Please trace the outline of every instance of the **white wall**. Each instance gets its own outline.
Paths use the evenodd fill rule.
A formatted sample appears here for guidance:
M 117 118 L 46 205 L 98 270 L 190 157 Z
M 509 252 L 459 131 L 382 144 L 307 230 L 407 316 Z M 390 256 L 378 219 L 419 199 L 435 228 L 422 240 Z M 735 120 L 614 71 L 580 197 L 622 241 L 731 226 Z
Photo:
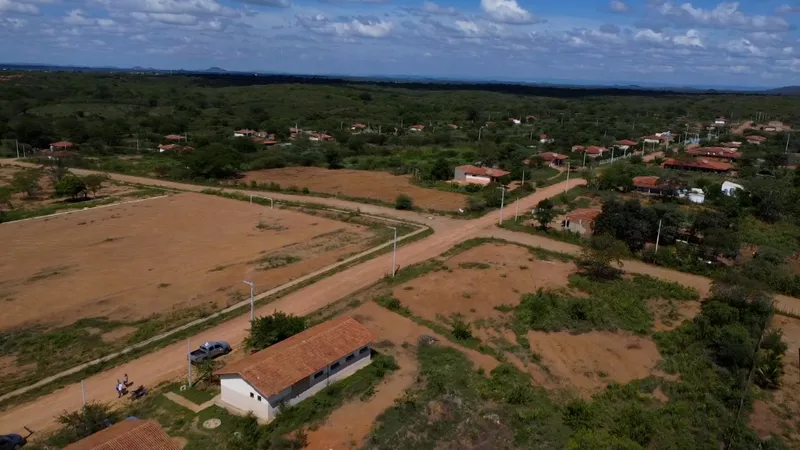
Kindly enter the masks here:
M 224 403 L 244 412 L 248 412 L 252 411 L 254 415 L 262 421 L 267 422 L 275 418 L 275 413 L 267 398 L 262 397 L 260 402 L 258 399 L 260 395 L 253 387 L 238 375 L 223 375 L 220 380 L 221 386 L 221 395 L 220 400 Z M 252 392 L 253 398 L 249 397 Z
M 338 361 L 333 361 L 330 365 L 326 367 L 326 375 L 318 379 L 318 381 L 306 390 L 291 398 L 286 402 L 290 405 L 294 405 L 314 395 L 331 384 L 348 377 L 371 363 L 371 351 L 366 356 L 355 360 L 349 365 L 345 366 L 345 358 L 338 360 L 341 366 L 337 371 L 333 372 L 329 370 L 330 366 Z M 272 403 L 272 398 L 269 402 Z

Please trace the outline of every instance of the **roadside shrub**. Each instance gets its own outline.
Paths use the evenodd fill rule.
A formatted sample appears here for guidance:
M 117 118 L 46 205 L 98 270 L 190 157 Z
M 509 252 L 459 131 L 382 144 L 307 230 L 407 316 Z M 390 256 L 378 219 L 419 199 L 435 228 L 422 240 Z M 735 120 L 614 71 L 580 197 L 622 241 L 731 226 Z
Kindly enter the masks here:
M 405 194 L 401 194 L 397 196 L 395 203 L 395 208 L 398 210 L 413 210 L 413 201 L 411 197 Z
M 452 324 L 452 330 L 451 332 L 452 336 L 458 340 L 465 341 L 473 338 L 471 327 L 469 323 L 464 321 L 460 318 L 455 318 Z
M 302 193 L 305 194 L 309 194 L 310 192 L 310 191 L 308 187 L 303 187 L 302 189 Z

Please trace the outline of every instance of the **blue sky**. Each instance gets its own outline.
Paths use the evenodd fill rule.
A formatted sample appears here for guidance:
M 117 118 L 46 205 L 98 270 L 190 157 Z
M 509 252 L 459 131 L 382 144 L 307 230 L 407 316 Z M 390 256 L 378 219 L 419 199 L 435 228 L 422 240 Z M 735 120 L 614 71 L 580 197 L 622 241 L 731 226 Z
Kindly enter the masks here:
M 135 66 L 169 69 L 204 69 L 215 65 L 230 70 L 359 75 L 410 75 L 453 78 L 540 81 L 566 80 L 594 83 L 635 82 L 645 84 L 772 86 L 800 84 L 800 0 L 752 0 L 743 2 L 638 0 L 569 0 L 553 1 L 507 0 L 0 0 L 0 61 L 53 64 Z

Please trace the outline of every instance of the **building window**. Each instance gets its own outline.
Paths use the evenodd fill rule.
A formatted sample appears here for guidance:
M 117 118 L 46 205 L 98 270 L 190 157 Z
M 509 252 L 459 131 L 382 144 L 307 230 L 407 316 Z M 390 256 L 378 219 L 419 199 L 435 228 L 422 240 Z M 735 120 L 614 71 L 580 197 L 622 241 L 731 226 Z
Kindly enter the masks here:
M 360 349 L 359 353 L 362 354 L 367 354 L 365 353 L 369 352 L 369 348 L 367 347 L 363 347 L 365 348 Z
M 315 379 L 322 377 L 324 374 L 324 370 L 318 372 L 312 377 Z
M 257 399 L 260 403 L 262 401 L 262 397 L 260 395 L 259 397 L 258 395 Z
M 335 362 L 337 363 L 332 364 L 330 368 L 333 371 L 337 370 L 340 366 L 340 362 Z
M 255 398 L 253 397 L 255 396 L 253 392 L 251 392 L 250 395 L 251 398 Z
M 350 362 L 355 358 L 355 354 L 351 354 L 346 357 L 346 362 Z

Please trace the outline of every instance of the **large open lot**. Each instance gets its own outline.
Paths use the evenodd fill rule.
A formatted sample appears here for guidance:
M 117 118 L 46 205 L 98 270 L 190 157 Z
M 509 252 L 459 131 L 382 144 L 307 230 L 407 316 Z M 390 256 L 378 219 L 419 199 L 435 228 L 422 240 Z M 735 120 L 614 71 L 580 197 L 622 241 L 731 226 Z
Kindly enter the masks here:
M 64 326 L 82 318 L 101 317 L 122 321 L 131 321 L 182 309 L 211 305 L 217 309 L 245 290 L 242 279 L 252 279 L 262 291 L 335 262 L 339 257 L 362 250 L 372 236 L 368 228 L 295 212 L 250 205 L 239 201 L 188 193 L 136 203 L 21 223 L 6 224 L 0 228 L 0 238 L 5 244 L 0 260 L 0 284 L 5 312 L 2 328 L 9 329 L 33 322 Z
M 346 169 L 332 170 L 315 167 L 287 167 L 287 168 L 252 171 L 247 173 L 244 179 L 247 183 L 254 181 L 261 183 L 277 182 L 284 189 L 293 186 L 301 189 L 305 187 L 314 192 L 357 198 L 370 198 L 393 204 L 399 194 L 406 194 L 412 198 L 415 206 L 427 209 L 447 211 L 454 211 L 464 207 L 466 203 L 466 196 L 458 193 L 425 188 L 412 184 L 409 175 L 393 175 L 386 172 L 351 170 Z
M 246 299 L 250 289 L 241 280 L 255 281 L 257 294 L 352 256 L 388 238 L 388 234 L 369 225 L 332 220 L 323 212 L 302 213 L 294 210 L 267 207 L 209 195 L 182 193 L 165 197 L 0 225 L 0 240 L 5 244 L 0 259 L 0 302 L 4 310 L 0 331 L 3 352 L 0 356 L 0 375 L 5 391 L 25 381 L 27 373 L 36 372 L 27 380 L 44 375 L 51 370 L 76 364 Z

